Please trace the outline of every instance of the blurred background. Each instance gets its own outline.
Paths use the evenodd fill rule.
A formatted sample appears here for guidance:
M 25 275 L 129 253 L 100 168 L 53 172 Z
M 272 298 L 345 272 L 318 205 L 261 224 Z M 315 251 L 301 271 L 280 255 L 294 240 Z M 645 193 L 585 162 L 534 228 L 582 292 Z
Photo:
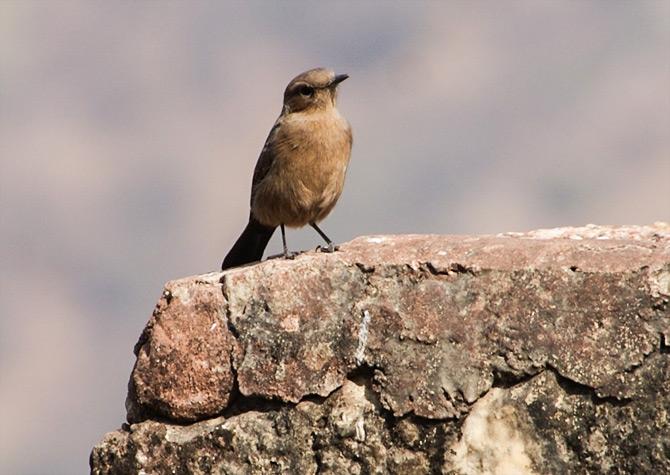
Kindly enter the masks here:
M 352 76 L 341 86 L 339 108 L 354 126 L 354 151 L 341 203 L 321 226 L 337 243 L 370 233 L 492 233 L 588 223 L 643 224 L 670 219 L 670 1 L 517 1 L 491 2 L 159 2 L 0 1 L 0 474 L 86 474 L 90 448 L 124 421 L 126 385 L 134 360 L 132 349 L 167 279 L 215 270 L 246 222 L 252 169 L 269 130 L 280 111 L 283 88 L 300 71 L 323 65 Z M 312 229 L 288 232 L 292 249 L 313 248 L 321 242 Z M 267 250 L 275 254 L 281 247 L 278 232 Z

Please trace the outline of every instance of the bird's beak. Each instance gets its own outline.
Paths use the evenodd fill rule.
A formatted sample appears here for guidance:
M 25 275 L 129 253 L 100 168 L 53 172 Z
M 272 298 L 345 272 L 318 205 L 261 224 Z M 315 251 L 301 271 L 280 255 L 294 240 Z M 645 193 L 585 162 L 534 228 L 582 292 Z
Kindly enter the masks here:
M 349 78 L 349 75 L 347 74 L 338 74 L 340 75 L 336 75 L 333 80 L 330 84 L 330 87 L 336 86 L 337 85 L 348 78 Z

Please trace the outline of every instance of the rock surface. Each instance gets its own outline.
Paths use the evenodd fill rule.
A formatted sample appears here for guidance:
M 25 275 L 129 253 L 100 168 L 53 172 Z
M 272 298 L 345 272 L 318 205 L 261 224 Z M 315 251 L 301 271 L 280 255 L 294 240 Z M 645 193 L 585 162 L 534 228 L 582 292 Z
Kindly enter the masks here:
M 135 349 L 137 361 L 130 380 L 127 404 L 129 425 L 107 435 L 91 454 L 92 473 L 670 473 L 670 225 L 659 223 L 652 226 L 566 228 L 489 236 L 374 236 L 355 239 L 333 254 L 307 253 L 289 261 L 277 259 L 242 268 L 169 282 Z

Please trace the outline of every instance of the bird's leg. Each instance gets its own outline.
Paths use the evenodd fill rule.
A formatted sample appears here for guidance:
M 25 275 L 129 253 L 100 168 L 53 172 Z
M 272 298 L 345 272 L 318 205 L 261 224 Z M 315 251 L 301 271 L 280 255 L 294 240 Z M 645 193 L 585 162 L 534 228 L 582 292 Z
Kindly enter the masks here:
M 285 228 L 284 224 L 280 224 L 282 238 L 283 248 L 284 257 L 287 258 L 288 258 L 288 252 L 285 233 Z
M 328 237 L 314 222 L 310 222 L 310 226 L 317 231 L 318 234 L 325 240 L 327 244 L 327 248 L 322 248 L 320 245 L 317 249 L 323 252 L 331 253 L 339 249 L 334 245 L 332 241 Z
M 284 246 L 284 257 L 285 259 L 289 259 L 288 252 L 288 248 L 286 245 L 286 231 L 284 230 L 284 226 L 282 223 L 281 228 L 281 241 Z
M 282 237 L 283 247 L 283 251 L 284 252 L 268 256 L 266 259 L 269 260 L 278 258 L 293 259 L 303 252 L 305 251 L 293 252 L 288 251 L 285 234 L 285 229 L 284 224 L 280 225 Z
M 289 259 L 293 259 L 295 258 L 297 254 L 295 253 L 290 253 L 287 246 L 285 232 L 285 228 L 284 224 L 280 224 L 282 237 L 283 247 L 283 254 L 284 258 Z

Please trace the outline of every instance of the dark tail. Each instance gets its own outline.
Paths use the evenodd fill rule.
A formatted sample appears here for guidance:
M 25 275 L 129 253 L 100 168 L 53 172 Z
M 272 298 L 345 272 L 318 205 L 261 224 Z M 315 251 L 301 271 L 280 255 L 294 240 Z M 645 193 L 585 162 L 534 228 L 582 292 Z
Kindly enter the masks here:
M 265 226 L 259 223 L 255 219 L 250 218 L 249 222 L 240 236 L 224 259 L 222 265 L 222 270 L 243 265 L 251 262 L 260 261 L 267 245 L 276 228 Z

